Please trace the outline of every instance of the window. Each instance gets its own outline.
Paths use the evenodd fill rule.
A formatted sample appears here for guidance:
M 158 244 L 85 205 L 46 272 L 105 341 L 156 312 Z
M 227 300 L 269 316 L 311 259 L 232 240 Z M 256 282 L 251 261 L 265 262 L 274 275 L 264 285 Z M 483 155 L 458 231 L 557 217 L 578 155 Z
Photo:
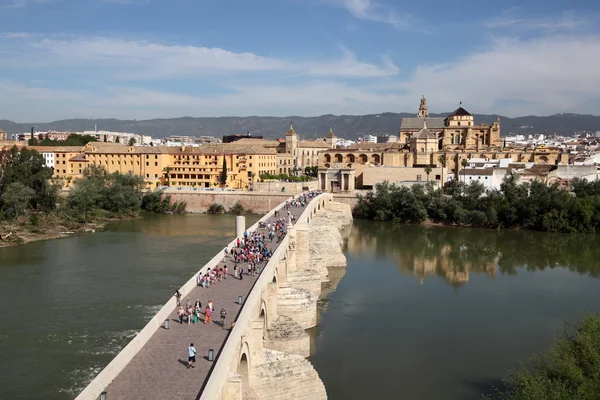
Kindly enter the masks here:
M 419 183 L 421 180 L 421 175 L 417 175 L 416 179 Z
M 438 180 L 442 179 L 441 178 L 441 176 L 439 175 L 435 175 L 435 179 Z
M 146 166 L 149 166 L 149 162 L 146 162 Z
M 155 166 L 158 166 L 158 162 L 155 162 Z

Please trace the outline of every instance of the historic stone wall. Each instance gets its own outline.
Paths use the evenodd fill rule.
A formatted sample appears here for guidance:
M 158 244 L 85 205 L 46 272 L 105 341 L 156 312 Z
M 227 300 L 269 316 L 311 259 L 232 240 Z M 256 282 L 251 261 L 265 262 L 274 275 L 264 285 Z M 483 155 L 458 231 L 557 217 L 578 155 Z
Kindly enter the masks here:
M 257 182 L 253 184 L 253 190 L 257 192 L 272 192 L 281 193 L 284 188 L 286 194 L 296 194 L 304 191 L 311 190 L 318 190 L 318 181 L 315 179 L 314 181 L 302 182 L 282 182 L 278 181 L 268 182 Z
M 249 209 L 257 213 L 266 213 L 290 197 L 289 193 L 239 192 L 198 191 L 170 189 L 163 192 L 172 196 L 172 202 L 177 201 L 185 201 L 187 204 L 186 212 L 197 213 L 206 212 L 211 204 L 215 203 L 223 205 L 227 209 L 231 208 L 239 201 L 245 209 Z

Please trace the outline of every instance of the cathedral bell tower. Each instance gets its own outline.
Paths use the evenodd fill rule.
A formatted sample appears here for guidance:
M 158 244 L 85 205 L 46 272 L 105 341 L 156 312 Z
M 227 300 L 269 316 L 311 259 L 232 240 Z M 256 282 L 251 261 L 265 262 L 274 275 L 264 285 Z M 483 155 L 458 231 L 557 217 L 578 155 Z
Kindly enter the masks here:
M 427 118 L 429 117 L 427 104 L 426 101 L 424 94 L 420 102 L 419 111 L 417 116 L 420 118 Z

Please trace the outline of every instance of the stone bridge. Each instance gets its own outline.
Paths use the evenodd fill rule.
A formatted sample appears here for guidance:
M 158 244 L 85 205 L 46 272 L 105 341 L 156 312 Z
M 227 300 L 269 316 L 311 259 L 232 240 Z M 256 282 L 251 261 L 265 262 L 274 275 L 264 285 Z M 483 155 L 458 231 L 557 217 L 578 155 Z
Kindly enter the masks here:
M 295 224 L 288 223 L 287 233 L 277 244 L 272 257 L 257 277 L 248 276 L 242 281 L 231 278 L 208 289 L 197 287 L 196 274 L 180 289 L 184 299 L 203 296 L 202 303 L 211 298 L 216 306 L 216 315 L 222 305 L 227 305 L 228 313 L 235 320 L 230 329 L 223 330 L 215 326 L 190 327 L 176 323 L 165 329 L 165 320 L 175 318 L 175 303 L 171 299 L 138 334 L 93 381 L 82 391 L 77 400 L 97 400 L 104 392 L 107 399 L 154 398 L 216 400 L 267 399 L 327 399 L 326 390 L 316 371 L 306 358 L 310 355 L 310 337 L 306 330 L 317 325 L 317 302 L 331 275 L 338 276 L 347 263 L 342 251 L 343 241 L 342 232 L 352 221 L 350 207 L 346 204 L 335 202 L 331 194 L 322 194 L 312 199 L 304 208 L 290 208 L 297 218 Z M 193 341 L 198 352 L 197 367 L 188 371 L 183 364 L 185 349 Z M 198 272 L 205 271 L 222 263 L 224 255 L 221 251 Z M 275 219 L 274 212 L 283 208 L 284 202 L 264 216 L 259 223 Z M 215 361 L 208 361 L 208 349 L 214 350 Z M 234 306 L 239 295 L 243 296 L 243 304 Z M 247 231 L 260 230 L 258 222 Z M 238 225 L 235 233 L 239 235 L 244 230 Z

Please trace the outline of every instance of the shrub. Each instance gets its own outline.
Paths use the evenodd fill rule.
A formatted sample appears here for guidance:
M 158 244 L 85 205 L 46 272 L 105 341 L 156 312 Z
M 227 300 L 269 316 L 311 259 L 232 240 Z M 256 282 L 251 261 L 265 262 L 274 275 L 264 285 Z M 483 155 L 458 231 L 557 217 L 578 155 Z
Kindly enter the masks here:
M 548 349 L 540 354 L 533 357 L 526 363 L 522 363 L 508 373 L 508 377 L 503 380 L 504 388 L 500 389 L 495 388 L 494 393 L 482 397 L 491 400 L 565 399 L 597 399 L 600 392 L 600 314 L 586 314 L 580 322 L 573 326 L 566 324 L 561 337 Z
M 208 214 L 223 214 L 225 211 L 225 209 L 223 205 L 215 203 L 212 203 L 209 207 L 207 211 Z
M 244 214 L 246 210 L 245 210 L 240 201 L 237 201 L 228 211 L 228 213 L 236 215 L 240 215 Z

